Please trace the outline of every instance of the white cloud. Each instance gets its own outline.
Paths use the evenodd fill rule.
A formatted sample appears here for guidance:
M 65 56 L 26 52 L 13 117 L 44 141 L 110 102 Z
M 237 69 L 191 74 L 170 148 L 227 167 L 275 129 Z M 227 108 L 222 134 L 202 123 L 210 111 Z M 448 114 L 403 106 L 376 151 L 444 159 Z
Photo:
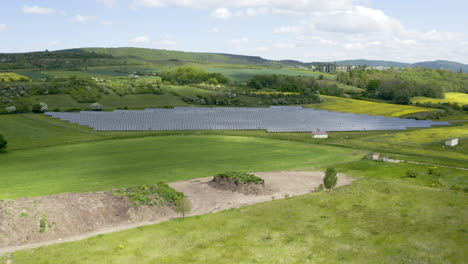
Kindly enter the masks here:
M 302 30 L 302 28 L 298 26 L 281 26 L 283 27 L 275 28 L 273 31 L 273 33 L 277 34 L 290 33 L 300 33 Z
M 177 46 L 177 42 L 173 40 L 169 39 L 161 39 L 163 40 L 158 40 L 153 42 L 153 46 L 157 48 L 169 49 L 173 49 Z
M 244 37 L 243 38 L 233 39 L 231 40 L 231 44 L 235 45 L 236 46 L 241 46 L 245 45 L 249 43 L 249 39 Z
M 219 33 L 223 31 L 217 27 L 214 27 L 212 28 L 207 32 L 212 33 Z
M 232 16 L 232 14 L 230 10 L 226 8 L 217 8 L 211 13 L 211 17 L 215 17 L 214 18 L 226 20 L 231 18 Z
M 463 36 L 461 35 L 463 34 L 451 32 L 444 32 L 440 31 L 433 29 L 435 30 L 433 30 L 423 33 L 422 38 L 422 39 L 430 41 L 452 41 Z
M 74 16 L 73 20 L 74 22 L 83 23 L 93 21 L 97 19 L 97 17 L 95 16 L 85 16 L 78 14 Z
M 108 7 L 115 7 L 116 5 L 116 0 L 95 0 L 99 3 L 104 5 Z
M 292 49 L 296 47 L 296 44 L 294 43 L 275 43 L 271 46 L 274 48 L 279 49 Z
M 269 11 L 269 9 L 265 7 L 260 7 L 262 8 L 248 8 L 245 13 L 249 16 L 257 16 L 267 14 Z
M 8 27 L 6 24 L 0 24 L 0 32 L 5 31 L 9 28 Z
M 143 44 L 147 44 L 151 43 L 151 40 L 149 36 L 145 35 L 141 36 L 138 36 L 131 39 L 130 40 L 131 43 L 134 44 L 140 45 Z
M 113 22 L 109 20 L 103 20 L 99 22 L 100 25 L 105 26 L 109 26 L 113 25 Z
M 23 13 L 30 14 L 38 14 L 43 15 L 54 14 L 56 11 L 54 9 L 50 8 L 36 6 L 32 6 L 24 5 L 21 10 L 22 10 Z
M 164 7 L 167 5 L 163 2 L 165 1 L 155 0 L 136 0 L 134 5 L 133 6 L 153 7 Z
M 316 13 L 312 16 L 311 22 L 314 27 L 319 30 L 328 32 L 351 33 L 372 33 L 379 32 L 384 33 L 402 29 L 401 24 L 396 20 L 389 17 L 380 10 L 361 6 L 357 6 L 349 10 L 320 12 Z

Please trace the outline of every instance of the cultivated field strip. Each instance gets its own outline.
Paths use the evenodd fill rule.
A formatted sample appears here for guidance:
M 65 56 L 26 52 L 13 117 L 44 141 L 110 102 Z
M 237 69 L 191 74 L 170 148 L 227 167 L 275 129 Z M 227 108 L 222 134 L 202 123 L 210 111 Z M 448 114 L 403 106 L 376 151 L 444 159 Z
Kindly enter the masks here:
M 299 107 L 273 106 L 269 108 L 229 108 L 215 107 L 211 108 L 205 107 L 178 107 L 171 109 L 119 110 L 112 112 L 101 112 L 83 111 L 79 113 L 47 112 L 46 115 L 65 121 L 87 126 L 99 131 L 138 131 L 153 130 L 157 131 L 180 130 L 266 130 L 270 132 L 299 132 L 322 131 L 355 131 L 378 130 L 402 130 L 412 127 L 430 127 L 436 125 L 449 125 L 449 122 L 435 122 L 428 120 L 405 119 L 326 111 Z

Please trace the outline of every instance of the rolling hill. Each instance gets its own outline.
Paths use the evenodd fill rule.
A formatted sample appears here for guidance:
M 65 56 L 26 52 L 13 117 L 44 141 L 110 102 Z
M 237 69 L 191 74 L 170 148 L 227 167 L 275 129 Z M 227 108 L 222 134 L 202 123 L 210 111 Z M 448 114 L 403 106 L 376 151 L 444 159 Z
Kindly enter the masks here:
M 44 69 L 52 69 L 82 67 L 135 64 L 155 64 L 166 63 L 181 64 L 185 63 L 204 64 L 220 64 L 247 65 L 267 67 L 305 67 L 323 62 L 303 62 L 295 60 L 282 60 L 278 61 L 265 59 L 258 56 L 252 56 L 218 53 L 189 52 L 140 48 L 124 47 L 122 48 L 82 48 L 52 51 L 46 51 L 23 53 L 0 53 L 0 70 L 13 69 L 35 68 Z M 423 67 L 437 69 L 443 69 L 457 71 L 461 69 L 465 72 L 468 72 L 468 65 L 456 62 L 439 60 L 433 61 L 418 62 L 413 64 L 400 62 L 380 60 L 371 60 L 360 59 L 356 60 L 349 60 L 335 61 L 338 66 L 355 65 L 360 65 L 394 67 Z

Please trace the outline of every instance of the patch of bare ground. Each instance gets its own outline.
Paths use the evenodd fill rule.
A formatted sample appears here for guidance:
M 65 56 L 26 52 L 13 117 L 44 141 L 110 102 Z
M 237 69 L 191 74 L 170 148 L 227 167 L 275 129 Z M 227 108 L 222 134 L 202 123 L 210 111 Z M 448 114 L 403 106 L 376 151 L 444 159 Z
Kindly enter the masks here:
M 78 240 L 104 233 L 109 233 L 170 220 L 182 216 L 172 208 L 164 206 L 151 207 L 147 206 L 141 206 L 134 208 L 130 201 L 114 196 L 112 192 L 95 192 L 93 193 L 71 193 L 56 195 L 0 201 L 0 255 L 19 250 L 33 248 L 58 243 Z M 233 190 L 219 188 L 210 184 L 213 177 L 195 179 L 170 183 L 169 185 L 178 191 L 184 193 L 191 203 L 191 212 L 187 215 L 199 215 L 283 198 L 310 193 L 323 182 L 324 172 L 296 171 L 276 171 L 274 172 L 260 172 L 252 173 L 265 180 L 262 191 L 247 194 Z M 337 187 L 350 184 L 353 180 L 339 173 Z

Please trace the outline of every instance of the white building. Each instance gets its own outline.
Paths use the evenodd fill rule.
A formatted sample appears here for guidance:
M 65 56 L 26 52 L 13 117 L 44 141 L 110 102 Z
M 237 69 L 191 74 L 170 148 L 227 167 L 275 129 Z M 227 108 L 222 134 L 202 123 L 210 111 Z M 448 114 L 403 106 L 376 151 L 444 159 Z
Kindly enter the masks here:
M 380 153 L 373 153 L 372 155 L 372 159 L 375 160 L 379 160 L 380 158 Z
M 313 138 L 328 138 L 328 132 L 324 131 L 313 131 L 312 134 Z
M 450 139 L 445 141 L 445 146 L 449 146 L 452 147 L 458 145 L 458 138 L 453 138 L 455 139 Z

